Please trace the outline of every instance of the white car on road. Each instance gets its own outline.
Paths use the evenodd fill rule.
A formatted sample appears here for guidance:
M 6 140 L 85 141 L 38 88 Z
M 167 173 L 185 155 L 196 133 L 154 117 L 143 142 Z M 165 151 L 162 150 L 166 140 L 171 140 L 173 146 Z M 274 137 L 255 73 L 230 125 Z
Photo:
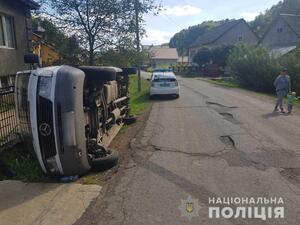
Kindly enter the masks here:
M 163 71 L 155 71 L 152 76 L 150 80 L 151 84 L 150 93 L 150 97 L 152 97 L 156 95 L 173 95 L 177 97 L 175 98 L 179 98 L 180 94 L 180 87 L 178 82 L 174 73 L 170 71 L 165 71 L 161 70 Z

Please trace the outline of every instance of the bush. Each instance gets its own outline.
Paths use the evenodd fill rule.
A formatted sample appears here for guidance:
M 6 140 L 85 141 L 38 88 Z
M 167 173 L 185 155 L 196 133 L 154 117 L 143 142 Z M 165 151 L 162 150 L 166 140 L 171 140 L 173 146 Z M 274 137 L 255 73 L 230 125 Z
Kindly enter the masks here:
M 212 59 L 213 55 L 212 54 L 211 49 L 208 48 L 208 47 L 204 47 L 200 49 L 195 55 L 193 59 L 193 62 L 198 64 L 199 66 L 203 66 L 205 64 L 209 63 Z
M 210 48 L 206 47 L 202 47 L 196 54 L 193 59 L 193 62 L 197 63 L 200 66 L 213 62 L 214 64 L 218 64 L 220 66 L 224 66 L 226 65 L 226 61 L 228 57 L 231 52 L 235 47 L 232 45 L 220 45 L 222 46 L 218 46 Z
M 279 59 L 279 63 L 284 67 L 288 68 L 292 83 L 292 91 L 296 91 L 298 96 L 300 95 L 300 47 L 294 51 L 287 55 Z
M 232 51 L 228 58 L 227 62 L 231 69 L 233 75 L 236 80 L 242 87 L 257 91 L 265 92 L 270 93 L 274 92 L 274 88 L 273 83 L 282 68 L 288 68 L 292 83 L 292 90 L 300 94 L 300 48 L 298 48 L 292 52 L 279 58 L 273 57 L 266 48 L 260 47 L 254 47 L 242 45 Z
M 273 83 L 279 72 L 281 67 L 282 67 L 278 61 L 278 60 L 271 56 L 266 48 L 260 47 L 253 47 L 244 45 L 240 45 L 240 46 L 232 51 L 228 58 L 227 62 L 232 71 L 233 76 L 239 84 L 242 87 L 253 90 L 270 93 L 270 92 L 274 91 Z

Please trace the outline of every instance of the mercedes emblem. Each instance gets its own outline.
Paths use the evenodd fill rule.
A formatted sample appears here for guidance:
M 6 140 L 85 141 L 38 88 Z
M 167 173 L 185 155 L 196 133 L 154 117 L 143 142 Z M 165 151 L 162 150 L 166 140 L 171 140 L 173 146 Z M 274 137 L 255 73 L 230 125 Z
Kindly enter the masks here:
M 46 137 L 50 135 L 52 131 L 50 125 L 46 123 L 42 123 L 39 127 L 39 130 L 41 135 Z

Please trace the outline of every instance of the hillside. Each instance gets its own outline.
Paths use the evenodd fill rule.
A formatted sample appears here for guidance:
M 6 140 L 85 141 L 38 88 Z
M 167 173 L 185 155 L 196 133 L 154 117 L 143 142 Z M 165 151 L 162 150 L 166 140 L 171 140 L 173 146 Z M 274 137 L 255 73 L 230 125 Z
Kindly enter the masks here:
M 249 24 L 258 35 L 262 36 L 269 26 L 274 19 L 280 14 L 300 14 L 300 0 L 284 0 L 273 6 L 269 9 L 257 16 L 254 21 L 249 22 Z M 170 47 L 177 48 L 180 54 L 186 55 L 189 47 L 195 39 L 206 32 L 213 27 L 220 25 L 229 20 L 224 20 L 220 21 L 207 21 L 202 23 L 198 25 L 192 26 L 179 32 L 172 37 L 170 41 Z
M 250 22 L 250 25 L 256 33 L 260 36 L 262 36 L 272 22 L 280 14 L 300 14 L 300 0 L 285 0 L 284 2 L 280 2 L 264 12 L 257 16 L 254 21 Z

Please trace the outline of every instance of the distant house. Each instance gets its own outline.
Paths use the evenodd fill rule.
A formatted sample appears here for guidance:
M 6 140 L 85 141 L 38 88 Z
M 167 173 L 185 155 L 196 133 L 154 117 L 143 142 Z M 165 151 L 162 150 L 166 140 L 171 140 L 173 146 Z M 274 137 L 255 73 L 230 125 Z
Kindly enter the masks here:
M 31 42 L 32 34 L 31 15 L 30 10 L 34 10 L 39 8 L 39 5 L 35 2 L 31 0 L 0 0 L 0 87 L 8 86 L 13 84 L 14 75 L 18 71 L 28 69 L 24 63 L 24 55 L 30 51 L 31 47 Z
M 187 56 L 179 56 L 177 63 L 178 66 L 188 66 L 189 64 L 189 57 Z
M 189 49 L 189 57 L 191 61 L 200 48 L 206 46 L 231 45 L 235 45 L 239 43 L 246 43 L 252 45 L 256 45 L 259 40 L 258 36 L 254 33 L 250 27 L 244 19 L 238 20 L 232 20 L 225 23 L 217 27 L 211 29 L 202 35 L 197 38 L 192 44 Z
M 164 48 L 166 47 L 160 48 L 158 48 L 154 47 L 156 48 L 151 48 L 149 51 L 150 57 L 150 61 L 151 67 L 155 68 L 159 68 L 167 66 L 173 66 L 177 64 L 178 58 L 178 53 L 176 48 Z
M 278 18 L 272 23 L 267 31 L 264 35 L 260 42 L 260 45 L 265 46 L 271 50 L 271 52 L 278 56 L 283 55 L 291 51 L 297 47 L 300 43 L 300 15 L 287 14 L 283 14 L 278 16 Z
M 33 53 L 38 55 L 40 59 L 42 66 L 50 66 L 54 63 L 60 59 L 60 55 L 58 51 L 59 50 L 56 50 L 54 46 L 49 43 L 44 39 L 42 35 L 39 35 L 35 33 L 33 33 L 32 41 L 33 49 Z

